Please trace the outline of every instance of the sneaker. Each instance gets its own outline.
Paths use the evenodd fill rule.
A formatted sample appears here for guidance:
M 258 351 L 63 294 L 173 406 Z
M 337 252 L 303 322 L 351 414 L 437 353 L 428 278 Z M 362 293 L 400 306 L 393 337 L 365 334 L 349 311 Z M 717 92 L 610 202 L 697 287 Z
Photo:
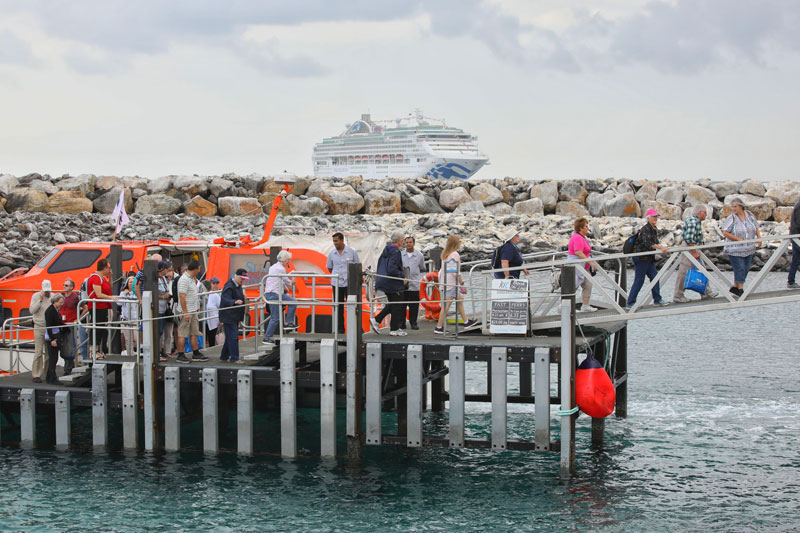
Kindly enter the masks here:
M 375 333 L 378 333 L 380 329 L 380 325 L 378 321 L 372 316 L 370 316 L 370 323 L 372 328 Z
M 245 365 L 246 363 L 246 361 L 239 359 L 240 360 L 232 361 L 233 364 L 240 365 Z
M 416 324 L 411 324 L 410 327 L 410 329 L 415 330 L 419 330 L 419 326 Z
M 297 324 L 286 324 L 288 325 L 284 325 L 284 331 L 294 331 L 298 329 L 299 329 L 299 325 Z
M 468 328 L 473 326 L 477 324 L 479 322 L 475 319 L 469 319 L 471 320 L 467 320 L 463 325 L 464 328 Z
M 584 312 L 593 312 L 597 311 L 597 308 L 590 306 L 592 305 L 585 304 L 583 306 L 582 304 L 581 311 Z
M 687 303 L 691 301 L 691 300 L 685 297 L 676 297 L 673 299 L 673 303 Z
M 407 332 L 401 329 L 396 330 L 390 331 L 390 335 L 393 336 L 407 336 Z
M 626 311 L 630 311 L 632 309 L 632 305 L 626 305 L 625 308 Z
M 209 360 L 208 357 L 207 357 L 198 350 L 199 351 L 193 352 L 193 354 L 191 360 L 195 362 L 205 362 Z
M 667 306 L 668 304 L 662 300 L 660 301 L 654 302 L 653 306 L 662 307 Z
M 266 345 L 270 344 L 274 344 L 270 337 L 268 338 L 264 337 L 261 342 Z
M 168 362 L 169 360 L 166 356 L 162 355 L 159 357 L 159 361 L 162 362 Z
M 800 284 L 799 286 L 796 282 L 789 282 L 791 283 L 787 283 L 787 289 L 796 289 L 800 288 Z
M 438 327 L 438 326 L 434 328 L 434 333 L 437 334 L 444 334 L 444 330 L 443 327 Z
M 181 363 L 189 363 L 191 362 L 189 358 L 188 359 L 184 353 L 179 353 L 176 359 L 176 362 Z
M 718 293 L 714 292 L 705 292 L 707 293 L 701 295 L 701 300 L 713 299 L 719 296 Z

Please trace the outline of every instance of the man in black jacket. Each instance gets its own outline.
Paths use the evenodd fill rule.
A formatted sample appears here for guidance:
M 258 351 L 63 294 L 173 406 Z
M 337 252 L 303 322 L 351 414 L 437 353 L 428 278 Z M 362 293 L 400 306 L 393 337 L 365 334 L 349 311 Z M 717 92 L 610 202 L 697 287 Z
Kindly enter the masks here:
M 793 253 L 788 275 L 788 282 L 787 287 L 791 289 L 795 289 L 800 287 L 795 281 L 796 273 L 800 264 L 800 247 L 796 243 L 792 242 L 792 247 Z M 789 234 L 800 234 L 800 202 L 799 200 L 793 209 L 790 221 Z
M 246 269 L 238 269 L 232 278 L 227 281 L 221 293 L 219 319 L 223 326 L 225 338 L 220 357 L 221 361 L 229 361 L 238 364 L 245 363 L 239 360 L 238 331 L 238 323 L 244 320 L 245 310 L 245 298 L 242 285 L 243 281 L 248 279 Z
M 397 336 L 404 336 L 408 334 L 401 329 L 405 322 L 405 305 L 401 303 L 404 289 L 404 274 L 401 249 L 403 244 L 403 233 L 395 232 L 379 258 L 377 268 L 377 276 L 375 288 L 384 292 L 389 302 L 376 316 L 371 319 L 371 324 L 377 333 L 380 322 L 391 312 L 390 327 L 390 335 Z

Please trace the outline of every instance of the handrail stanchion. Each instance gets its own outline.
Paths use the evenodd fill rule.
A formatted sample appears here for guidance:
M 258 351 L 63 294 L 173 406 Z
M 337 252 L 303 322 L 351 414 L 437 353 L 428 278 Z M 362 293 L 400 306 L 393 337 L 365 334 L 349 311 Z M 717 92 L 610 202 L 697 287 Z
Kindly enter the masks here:
M 348 267 L 348 290 L 347 323 L 346 368 L 346 426 L 347 454 L 350 459 L 357 459 L 361 457 L 361 438 L 362 428 L 361 415 L 363 406 L 361 377 L 363 373 L 361 367 L 360 349 L 362 340 L 361 317 L 362 311 L 361 307 L 362 295 L 361 289 L 362 279 L 362 263 L 350 263 Z
M 163 404 L 157 378 L 158 358 L 154 350 L 154 332 L 152 312 L 153 293 L 149 291 L 142 291 L 142 299 L 143 341 L 142 345 L 144 392 L 144 414 L 145 450 L 152 451 L 160 447 L 161 441 L 157 416 L 157 408 Z
M 561 407 L 559 413 L 561 417 L 561 435 L 560 468 L 562 477 L 568 477 L 573 473 L 575 466 L 575 421 L 576 417 L 575 404 L 575 322 L 575 293 L 576 289 L 575 276 L 575 266 L 567 265 L 561 269 L 561 353 L 560 357 L 561 377 Z

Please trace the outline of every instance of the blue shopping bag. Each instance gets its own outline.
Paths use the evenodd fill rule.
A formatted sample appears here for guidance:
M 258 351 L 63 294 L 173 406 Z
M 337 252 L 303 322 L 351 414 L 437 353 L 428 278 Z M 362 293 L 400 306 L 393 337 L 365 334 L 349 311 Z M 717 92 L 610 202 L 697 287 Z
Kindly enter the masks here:
M 687 273 L 684 285 L 684 290 L 691 290 L 699 293 L 700 294 L 705 294 L 707 289 L 708 279 L 703 273 L 693 268 L 687 271 Z

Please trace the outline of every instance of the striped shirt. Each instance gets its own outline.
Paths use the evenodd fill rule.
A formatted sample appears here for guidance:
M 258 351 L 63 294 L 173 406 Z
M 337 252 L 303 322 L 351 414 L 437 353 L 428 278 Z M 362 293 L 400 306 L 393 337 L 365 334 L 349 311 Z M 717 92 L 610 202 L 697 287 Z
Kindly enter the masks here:
M 747 240 L 757 239 L 758 223 L 754 215 L 748 211 L 745 211 L 745 220 L 743 221 L 734 213 L 730 214 L 724 221 L 722 225 L 722 230 L 732 234 L 740 239 Z M 725 246 L 724 251 L 732 256 L 745 257 L 749 256 L 755 253 L 757 247 L 755 243 L 745 244 L 740 244 L 735 241 L 727 240 L 731 243 Z
M 195 279 L 193 278 L 186 272 L 178 279 L 178 294 L 180 299 L 180 294 L 185 294 L 186 310 L 187 313 L 191 313 L 199 311 L 197 283 Z M 179 305 L 180 312 L 183 312 L 183 307 Z

